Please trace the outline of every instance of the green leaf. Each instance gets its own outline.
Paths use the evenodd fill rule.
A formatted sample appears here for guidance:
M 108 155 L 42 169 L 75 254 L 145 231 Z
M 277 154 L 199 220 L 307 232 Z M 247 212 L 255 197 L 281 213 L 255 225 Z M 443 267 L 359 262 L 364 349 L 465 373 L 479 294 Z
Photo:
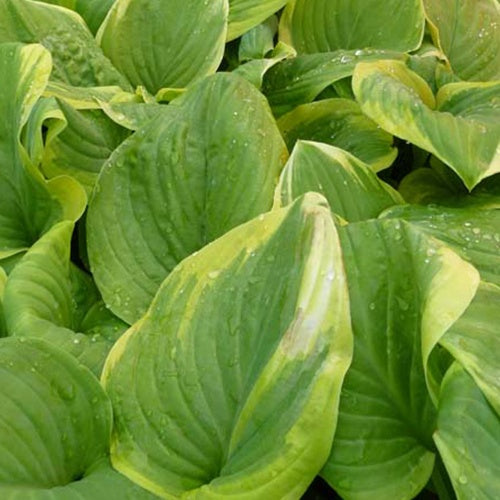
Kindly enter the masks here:
M 172 106 L 167 106 L 155 103 L 125 102 L 100 102 L 101 108 L 110 119 L 122 127 L 134 131 L 138 130 L 146 125 L 161 113 L 176 113 L 178 110 Z
M 278 26 L 278 17 L 273 15 L 260 24 L 256 26 L 242 36 L 238 48 L 238 58 L 240 62 L 242 62 L 254 59 L 263 59 L 268 53 L 274 49 L 274 38 L 276 34 Z
M 82 16 L 92 33 L 96 34 L 99 28 L 115 1 L 116 0 L 76 0 L 75 10 Z
M 498 353 L 500 349 L 500 334 L 498 328 L 500 324 L 500 288 L 495 285 L 482 282 L 474 299 L 464 314 L 450 329 L 443 337 L 440 342 L 467 371 L 474 379 L 476 383 L 495 410 L 500 416 L 500 363 L 498 357 Z
M 382 217 L 387 217 L 404 219 L 419 227 L 430 235 L 442 241 L 466 260 L 472 263 L 479 271 L 483 280 L 500 286 L 500 210 L 484 210 L 472 208 L 451 208 L 433 205 L 427 206 L 407 205 L 391 208 L 382 214 Z
M 101 500 L 115 496 L 129 500 L 153 497 L 111 469 L 108 458 L 111 427 L 111 406 L 107 396 L 94 376 L 67 354 L 41 340 L 8 338 L 0 340 L 0 403 L 3 411 L 0 426 L 0 497 L 6 500 L 79 500 L 86 498 Z
M 470 190 L 483 179 L 500 171 L 500 116 L 498 102 L 500 98 L 500 83 L 458 83 L 445 85 L 439 90 L 436 100 L 426 82 L 399 61 L 381 61 L 373 63 L 362 63 L 356 67 L 353 77 L 353 90 L 363 111 L 387 131 L 432 153 L 452 168 L 461 178 Z
M 253 28 L 283 7 L 287 2 L 287 0 L 229 0 L 229 21 L 227 36 L 227 41 L 233 40 L 237 38 L 248 31 Z
M 103 169 L 90 204 L 87 223 L 89 256 L 94 277 L 106 303 L 119 317 L 131 323 L 142 316 L 165 277 L 184 258 L 234 227 L 270 209 L 277 179 L 287 156 L 287 151 L 264 97 L 248 82 L 232 74 L 220 73 L 191 88 L 173 103 L 179 110 L 178 114 L 163 114 L 123 143 L 114 153 Z
M 348 221 L 353 222 L 377 217 L 384 209 L 404 202 L 397 192 L 388 185 L 378 179 L 375 173 L 364 163 L 345 151 L 325 144 L 306 141 L 298 141 L 291 156 L 282 173 L 276 193 L 276 205 L 287 205 L 296 198 L 310 191 L 314 191 L 324 194 L 333 212 Z
M 251 60 L 237 67 L 232 73 L 240 76 L 244 78 L 254 85 L 259 90 L 261 90 L 265 74 L 274 66 L 284 59 L 292 58 L 296 56 L 296 53 L 294 49 L 279 41 L 274 50 L 270 53 L 268 58 Z
M 404 222 L 397 220 L 375 220 L 350 224 L 339 229 L 349 289 L 354 340 L 354 356 L 342 388 L 337 429 L 330 457 L 321 474 L 343 498 L 378 500 L 387 498 L 412 499 L 426 484 L 432 474 L 435 450 L 432 441 L 435 419 L 435 410 L 426 386 L 426 359 L 429 346 L 435 345 L 449 327 L 463 312 L 471 301 L 478 284 L 477 271 L 450 250 Z
M 392 146 L 393 140 L 392 136 L 383 130 L 361 112 L 359 105 L 353 101 L 345 99 L 327 99 L 322 101 L 299 106 L 279 119 L 278 124 L 290 151 L 298 139 L 322 142 L 345 150 L 371 166 L 374 171 L 378 171 L 390 166 L 397 156 L 397 149 Z
M 47 183 L 30 163 L 26 150 L 20 145 L 20 133 L 28 118 L 29 113 L 45 87 L 51 68 L 50 55 L 46 49 L 39 45 L 0 44 L 0 113 L 2 117 L 0 124 L 0 261 L 24 251 L 55 223 L 61 220 L 76 220 L 81 216 L 86 204 L 86 195 L 80 185 L 70 177 L 59 177 Z
M 112 400 L 116 424 L 112 441 L 112 462 L 116 468 L 148 489 L 166 498 L 223 498 L 239 496 L 249 498 L 299 498 L 327 458 L 333 436 L 341 382 L 350 360 L 352 347 L 347 292 L 338 238 L 330 212 L 321 196 L 311 193 L 289 207 L 273 211 L 237 228 L 182 262 L 165 281 L 146 315 L 123 336 L 108 357 L 102 380 Z
M 448 58 L 452 68 L 457 75 L 464 80 L 483 81 L 500 80 L 500 52 L 498 48 L 500 44 L 500 8 L 497 0 L 423 0 L 427 17 L 431 25 L 431 33 L 434 41 Z
M 459 500 L 468 500 L 474 498 L 484 500 L 496 498 L 500 489 L 500 417 L 496 414 L 472 379 L 459 364 L 455 363 L 448 372 L 443 382 L 440 400 L 437 428 L 434 438 Z
M 209 74 L 214 73 L 222 60 L 227 29 L 228 0 L 212 0 L 204 2 L 197 0 L 117 0 L 97 34 L 97 39 L 104 52 L 133 85 L 144 85 L 148 91 L 154 94 L 163 87 L 185 87 Z
M 41 169 L 47 178 L 51 178 L 61 175 L 70 175 L 81 183 L 89 196 L 91 194 L 99 173 L 104 163 L 115 149 L 123 142 L 129 134 L 128 130 L 116 124 L 100 110 L 76 110 L 70 105 L 61 100 L 57 103 L 62 112 L 65 127 L 58 121 L 52 126 L 48 126 L 45 151 L 43 155 Z
M 7 332 L 3 308 L 3 296 L 4 292 L 5 284 L 7 280 L 7 274 L 1 266 L 0 269 L 0 338 L 6 336 Z
M 422 2 L 418 0 L 386 0 L 382 2 L 378 0 L 292 0 L 288 4 L 281 18 L 280 31 L 280 38 L 295 48 L 299 54 L 334 51 L 341 49 L 363 49 L 368 48 L 392 50 L 406 52 L 417 49 L 422 42 L 425 22 Z
M 6 284 L 3 301 L 7 330 L 10 335 L 41 338 L 72 354 L 99 377 L 106 356 L 114 342 L 126 328 L 126 325 L 113 316 L 105 307 L 90 277 L 70 263 L 70 247 L 73 223 L 69 222 L 62 222 L 56 225 L 36 242 L 12 271 Z
M 53 61 L 52 79 L 73 85 L 86 87 L 110 85 L 117 85 L 125 89 L 130 87 L 129 83 L 113 66 L 98 47 L 92 35 L 79 15 L 72 11 L 61 7 L 29 0 L 3 0 L 0 4 L 0 43 L 7 42 L 40 43 L 50 50 Z
M 359 62 L 384 59 L 406 59 L 406 55 L 396 52 L 377 50 L 363 50 L 359 49 L 354 51 L 338 51 L 330 53 L 302 55 L 282 62 L 273 67 L 265 76 L 264 80 L 263 91 L 276 114 L 280 115 L 292 110 L 299 105 L 313 101 L 320 93 L 333 83 L 352 75 L 355 67 Z

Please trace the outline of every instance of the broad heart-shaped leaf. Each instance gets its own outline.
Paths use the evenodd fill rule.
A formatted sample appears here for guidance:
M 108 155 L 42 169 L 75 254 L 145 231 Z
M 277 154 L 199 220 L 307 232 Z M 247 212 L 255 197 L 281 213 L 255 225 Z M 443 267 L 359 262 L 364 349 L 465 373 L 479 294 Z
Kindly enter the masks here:
M 102 166 L 112 153 L 129 135 L 129 131 L 114 123 L 102 110 L 78 110 L 59 99 L 58 106 L 63 113 L 64 129 L 58 119 L 52 126 L 49 124 L 41 168 L 46 177 L 51 178 L 61 175 L 70 175 L 80 182 L 89 196 L 92 191 Z
M 299 106 L 279 119 L 278 124 L 290 151 L 298 139 L 308 140 L 326 143 L 344 149 L 372 167 L 375 172 L 390 166 L 397 156 L 397 149 L 392 146 L 393 142 L 392 136 L 383 130 L 370 119 L 364 115 L 356 102 L 346 99 L 326 99 L 319 102 L 306 104 Z
M 227 29 L 228 0 L 212 0 L 203 2 L 198 0 L 117 0 L 100 29 L 97 38 L 104 52 L 133 85 L 144 85 L 148 91 L 154 94 L 163 87 L 186 87 L 194 81 L 215 72 L 222 59 Z
M 296 201 L 292 206 L 265 214 L 235 229 L 183 261 L 164 282 L 146 315 L 121 338 L 108 357 L 102 379 L 112 401 L 116 423 L 112 440 L 112 463 L 119 470 L 148 489 L 166 498 L 299 498 L 327 458 L 333 437 L 340 386 L 351 357 L 352 342 L 347 291 L 338 237 L 330 212 L 321 195 L 311 194 Z
M 70 247 L 73 223 L 69 222 L 62 222 L 57 224 L 34 244 L 10 274 L 5 289 L 3 303 L 8 335 L 41 338 L 72 354 L 99 377 L 106 356 L 114 342 L 126 328 L 125 324 L 112 315 L 105 307 L 90 277 L 70 263 Z
M 428 392 L 425 379 L 426 349 L 435 344 L 466 308 L 474 296 L 479 281 L 477 271 L 450 250 L 403 221 L 395 220 L 374 220 L 346 225 L 339 230 L 349 290 L 354 338 L 353 360 L 342 387 L 338 423 L 331 455 L 321 474 L 344 499 L 413 499 L 426 484 L 432 473 L 435 449 L 432 442 L 435 419 L 435 410 Z
M 500 416 L 496 414 L 472 379 L 459 364 L 455 363 L 449 370 L 442 384 L 437 427 L 434 438 L 459 500 L 479 499 L 484 500 L 497 498 L 500 487 Z
M 443 337 L 440 342 L 469 373 L 473 378 L 497 413 L 500 417 L 500 361 L 498 355 L 500 348 L 500 287 L 486 282 L 482 282 L 474 299 L 464 314 L 450 329 Z
M 423 39 L 425 22 L 422 2 L 418 0 L 306 0 L 292 0 L 288 4 L 281 18 L 280 31 L 280 39 L 293 46 L 299 54 L 335 51 L 341 49 L 363 49 L 367 48 L 384 49 L 408 52 L 419 47 Z
M 86 204 L 86 196 L 80 185 L 70 177 L 60 177 L 49 182 L 45 181 L 29 162 L 26 152 L 20 143 L 20 132 L 28 117 L 30 111 L 46 85 L 51 68 L 50 55 L 41 45 L 0 44 L 0 114 L 2 118 L 0 122 L 0 261 L 25 250 L 56 222 L 63 219 L 75 220 L 80 217 Z
M 0 339 L 0 401 L 2 412 L 0 423 L 0 498 L 7 500 L 78 500 L 85 498 L 103 500 L 112 496 L 129 499 L 150 498 L 148 494 L 112 470 L 108 460 L 112 416 L 110 402 L 96 378 L 69 355 L 43 341 L 32 339 Z
M 500 82 L 484 83 L 456 83 L 445 85 L 438 92 L 436 110 L 433 93 L 423 80 L 399 61 L 379 61 L 379 62 L 359 64 L 354 71 L 353 80 L 353 90 L 363 111 L 387 131 L 432 153 L 448 165 L 460 176 L 467 188 L 471 189 L 484 178 L 500 171 L 500 108 L 498 104 L 500 97 Z
M 497 0 L 423 0 L 426 14 L 431 24 L 431 33 L 435 43 L 439 46 L 447 57 L 455 73 L 461 78 L 465 80 L 483 81 L 500 80 L 500 52 L 498 48 L 500 44 L 500 8 Z
M 401 218 L 420 228 L 430 235 L 442 241 L 466 260 L 472 263 L 479 271 L 483 280 L 500 286 L 500 210 L 484 210 L 472 208 L 454 208 L 432 205 L 427 206 L 415 205 L 405 205 L 391 208 L 384 212 L 380 217 Z
M 103 169 L 90 204 L 87 222 L 89 258 L 94 277 L 106 303 L 116 315 L 131 324 L 144 314 L 162 281 L 181 260 L 230 229 L 270 209 L 277 180 L 287 156 L 286 148 L 264 97 L 249 83 L 233 74 L 219 73 L 194 86 L 168 106 L 176 106 L 180 113 L 163 114 L 123 143 L 114 153 Z
M 80 16 L 71 10 L 56 6 L 29 0 L 1 0 L 0 5 L 0 43 L 7 42 L 40 43 L 50 50 L 53 61 L 52 79 L 78 86 L 92 86 L 115 85 L 127 89 L 131 86 L 103 54 Z
M 229 13 L 227 39 L 229 41 L 237 38 L 266 19 L 284 6 L 288 0 L 229 0 Z
M 292 110 L 299 105 L 313 101 L 320 93 L 333 83 L 352 75 L 355 67 L 359 62 L 384 59 L 407 59 L 406 55 L 399 52 L 378 50 L 363 50 L 359 49 L 350 51 L 341 50 L 329 53 L 313 54 L 302 55 L 282 62 L 276 65 L 266 73 L 264 80 L 263 91 L 272 107 L 275 114 L 280 115 Z
M 280 205 L 286 205 L 290 203 L 296 198 L 310 191 L 314 191 L 324 194 L 333 212 L 348 221 L 353 222 L 377 217 L 386 208 L 403 203 L 403 200 L 395 190 L 377 178 L 376 174 L 367 165 L 350 154 L 338 148 L 325 144 L 306 141 L 298 141 L 281 175 L 279 184 L 276 189 L 275 204 Z

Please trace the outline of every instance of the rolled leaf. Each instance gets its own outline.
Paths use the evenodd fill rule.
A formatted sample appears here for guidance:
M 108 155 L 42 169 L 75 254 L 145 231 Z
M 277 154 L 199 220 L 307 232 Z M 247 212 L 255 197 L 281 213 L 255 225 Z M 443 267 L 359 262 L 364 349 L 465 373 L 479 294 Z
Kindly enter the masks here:
M 393 147 L 393 138 L 362 113 L 358 104 L 348 99 L 326 99 L 321 101 L 299 106 L 279 119 L 278 124 L 290 151 L 298 139 L 307 140 L 329 144 L 345 150 L 371 166 L 375 172 L 390 166 L 397 156 L 397 149 Z
M 299 498 L 327 458 L 336 421 L 336 410 L 341 382 L 352 354 L 347 292 L 338 237 L 329 211 L 320 195 L 307 195 L 288 208 L 271 212 L 235 229 L 182 262 L 163 284 L 145 317 L 135 324 L 116 345 L 108 358 L 102 380 L 112 400 L 116 424 L 112 442 L 112 462 L 116 468 L 148 489 L 164 497 L 218 498 L 244 495 L 250 498 Z
M 450 326 L 464 311 L 474 296 L 479 281 L 477 271 L 450 250 L 404 222 L 397 220 L 384 221 L 376 220 L 349 224 L 339 230 L 349 288 L 354 341 L 354 356 L 343 385 L 339 410 L 339 420 L 330 457 L 321 474 L 344 499 L 413 499 L 429 480 L 433 469 L 435 448 L 432 441 L 436 414 L 426 383 L 428 348 L 435 345 Z
M 457 362 L 448 371 L 443 383 L 441 393 L 437 426 L 434 438 L 459 500 L 467 500 L 472 498 L 485 499 L 495 498 L 500 488 L 500 419 L 473 380 Z
M 276 205 L 287 205 L 296 198 L 310 191 L 315 191 L 324 195 L 328 201 L 332 211 L 346 220 L 350 222 L 375 218 L 386 208 L 404 202 L 394 189 L 377 178 L 368 166 L 350 154 L 338 148 L 324 144 L 306 141 L 298 141 L 295 146 L 294 150 L 281 175 L 279 184 L 276 191 Z

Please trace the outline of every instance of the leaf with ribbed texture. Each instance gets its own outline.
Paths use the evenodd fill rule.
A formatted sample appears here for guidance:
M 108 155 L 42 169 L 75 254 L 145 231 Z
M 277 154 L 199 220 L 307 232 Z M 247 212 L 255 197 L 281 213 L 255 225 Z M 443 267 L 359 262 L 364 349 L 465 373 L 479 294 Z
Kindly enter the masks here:
M 229 0 L 229 12 L 227 40 L 232 40 L 240 36 L 263 21 L 283 7 L 287 2 L 287 0 Z
M 429 204 L 435 204 L 459 208 L 470 208 L 474 207 L 486 209 L 500 209 L 500 175 L 496 174 L 487 178 L 469 192 L 455 173 L 444 164 L 435 162 L 432 158 L 431 165 L 439 164 L 439 168 L 418 168 L 403 178 L 398 187 L 398 191 L 408 203 L 424 205 Z
M 72 354 L 99 377 L 106 356 L 114 342 L 126 328 L 125 324 L 112 315 L 105 307 L 90 277 L 70 263 L 70 245 L 73 226 L 72 222 L 61 222 L 40 238 L 30 249 L 10 274 L 5 288 L 4 299 L 4 312 L 9 335 L 41 338 Z
M 112 401 L 116 424 L 112 440 L 112 463 L 120 471 L 146 488 L 167 498 L 223 498 L 239 496 L 249 498 L 299 498 L 327 458 L 333 436 L 341 382 L 350 360 L 352 345 L 347 291 L 338 237 L 329 209 L 320 195 L 310 193 L 289 207 L 270 212 L 238 227 L 183 261 L 164 282 L 146 315 L 121 338 L 108 357 L 102 379 Z
M 472 263 L 479 271 L 483 280 L 500 286 L 500 210 L 485 210 L 474 208 L 455 208 L 432 205 L 431 206 L 407 205 L 391 208 L 383 213 L 381 217 L 388 217 L 404 219 L 420 228 L 430 235 L 442 241 L 466 260 Z
M 278 124 L 290 151 L 298 139 L 325 143 L 345 150 L 371 166 L 374 171 L 378 171 L 390 166 L 397 156 L 397 149 L 393 147 L 393 137 L 383 130 L 374 122 L 363 114 L 359 106 L 356 102 L 346 99 L 326 99 L 319 102 L 306 104 L 299 106 L 279 119 Z
M 354 341 L 353 360 L 342 386 L 338 423 L 331 455 L 321 474 L 343 498 L 380 500 L 389 498 L 412 499 L 425 486 L 433 470 L 435 449 L 432 441 L 436 412 L 427 389 L 425 377 L 425 348 L 435 344 L 467 307 L 475 293 L 479 280 L 477 271 L 449 249 L 403 221 L 395 220 L 375 220 L 349 224 L 339 230 L 349 288 Z
M 320 93 L 333 83 L 352 75 L 355 67 L 359 62 L 384 59 L 407 59 L 406 55 L 402 53 L 378 50 L 359 50 L 353 51 L 338 51 L 330 53 L 302 55 L 279 63 L 266 73 L 264 80 L 263 91 L 276 114 L 280 115 L 292 110 L 299 105 L 313 101 Z
M 4 315 L 3 308 L 3 296 L 6 280 L 7 282 L 7 274 L 1 266 L 0 269 L 0 337 L 6 336 L 7 332 Z
M 99 28 L 115 1 L 116 0 L 77 0 L 74 9 L 82 16 L 92 33 L 96 34 Z
M 8 338 L 0 340 L 0 402 L 2 410 L 0 426 L 0 497 L 5 500 L 79 500 L 86 498 L 103 500 L 112 496 L 129 499 L 152 497 L 110 468 L 108 457 L 112 417 L 110 402 L 96 378 L 73 358 L 60 350 L 40 340 Z
M 104 163 L 115 149 L 124 141 L 130 132 L 115 123 L 101 110 L 78 110 L 61 100 L 57 104 L 63 114 L 65 125 L 64 130 L 58 120 L 52 128 L 49 124 L 47 132 L 46 144 L 43 155 L 41 169 L 47 178 L 51 178 L 61 175 L 70 175 L 80 182 L 90 196 L 99 173 Z
M 379 179 L 369 166 L 347 152 L 335 147 L 320 143 L 305 141 L 298 141 L 281 175 L 279 184 L 276 191 L 276 204 L 285 205 L 290 203 L 296 198 L 310 191 L 317 191 L 325 196 L 333 212 L 349 222 L 354 222 L 377 217 L 386 208 L 403 203 L 403 200 L 395 190 Z
M 500 172 L 500 82 L 486 83 L 453 83 L 441 87 L 435 99 L 430 88 L 420 77 L 399 61 L 380 61 L 372 63 L 361 63 L 356 67 L 353 77 L 353 86 L 354 92 L 363 112 L 392 134 L 411 142 L 423 149 L 432 153 L 449 166 L 460 176 L 466 186 L 471 189 L 484 178 Z
M 0 122 L 0 260 L 10 257 L 25 250 L 56 222 L 64 219 L 75 220 L 81 216 L 86 204 L 85 192 L 77 182 L 68 177 L 60 177 L 49 182 L 45 181 L 30 163 L 26 151 L 20 143 L 20 132 L 27 120 L 30 112 L 46 85 L 49 76 L 51 65 L 50 53 L 40 45 L 0 44 L 0 114 L 2 118 Z
M 53 61 L 53 69 L 51 75 L 51 79 L 64 82 L 72 85 L 89 87 L 94 86 L 117 85 L 127 89 L 131 86 L 103 54 L 83 21 L 77 13 L 59 6 L 46 4 L 29 0 L 1 0 L 0 5 L 0 43 L 7 42 L 40 43 L 50 50 Z
M 500 287 L 489 283 L 482 282 L 474 299 L 464 314 L 450 329 L 443 337 L 440 342 L 469 373 L 500 416 L 500 362 L 498 354 L 500 350 Z
M 288 4 L 281 18 L 280 31 L 280 39 L 293 46 L 299 54 L 334 51 L 341 49 L 362 49 L 366 48 L 385 49 L 407 52 L 419 48 L 423 38 L 425 21 L 422 0 L 292 0 Z
M 263 59 L 268 53 L 274 49 L 274 38 L 276 34 L 278 26 L 278 20 L 277 16 L 273 15 L 260 24 L 251 29 L 242 36 L 238 48 L 238 60 L 242 62 L 255 59 Z
M 489 500 L 497 498 L 500 487 L 500 419 L 473 380 L 457 362 L 450 369 L 443 381 L 439 406 L 437 430 L 433 436 L 459 500 Z
M 112 121 L 129 130 L 136 131 L 146 125 L 161 113 L 176 113 L 178 110 L 172 106 L 167 106 L 155 103 L 127 102 L 100 102 L 101 108 L 104 112 Z
M 220 73 L 204 80 L 173 102 L 180 113 L 162 115 L 128 139 L 118 148 L 104 167 L 89 207 L 87 223 L 89 256 L 94 277 L 106 303 L 119 317 L 131 323 L 142 316 L 165 277 L 184 258 L 234 227 L 270 209 L 277 180 L 287 156 L 286 148 L 265 99 L 250 83 L 232 74 Z
M 462 79 L 477 81 L 500 80 L 500 8 L 497 0 L 424 0 L 426 14 L 431 24 L 431 33 L 435 44 L 439 46 L 448 59 L 454 72 Z
M 100 29 L 97 38 L 104 52 L 133 85 L 144 85 L 148 91 L 154 94 L 163 87 L 179 88 L 186 87 L 196 80 L 215 72 L 222 60 L 227 29 L 227 17 L 228 7 L 227 0 L 212 0 L 203 2 L 199 0 L 117 0 Z

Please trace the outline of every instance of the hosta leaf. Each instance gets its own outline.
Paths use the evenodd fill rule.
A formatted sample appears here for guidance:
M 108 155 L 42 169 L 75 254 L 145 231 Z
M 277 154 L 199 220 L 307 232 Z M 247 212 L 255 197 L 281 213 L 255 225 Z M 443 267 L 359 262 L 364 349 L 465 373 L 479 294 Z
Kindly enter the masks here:
M 113 4 L 116 0 L 76 0 L 75 10 L 82 16 L 92 33 L 96 34 L 99 28 Z
M 341 49 L 362 49 L 366 48 L 385 49 L 406 52 L 417 49 L 420 45 L 424 34 L 424 14 L 421 0 L 387 0 L 383 2 L 379 0 L 292 0 L 288 4 L 282 17 L 280 28 L 280 38 L 294 47 L 299 54 L 334 51 Z
M 174 101 L 181 113 L 161 115 L 122 144 L 106 164 L 98 181 L 87 219 L 89 254 L 93 274 L 105 301 L 118 316 L 131 323 L 140 318 L 147 308 L 162 281 L 178 262 L 235 226 L 270 209 L 277 178 L 287 155 L 285 146 L 263 96 L 249 83 L 235 75 L 221 73 L 205 80 Z
M 469 373 L 500 416 L 500 363 L 498 357 L 498 353 L 500 349 L 500 288 L 492 284 L 482 282 L 474 299 L 464 314 L 450 329 L 443 337 L 440 342 L 461 364 Z
M 471 263 L 479 270 L 482 280 L 493 283 L 500 287 L 500 210 L 483 210 L 471 208 L 451 208 L 439 206 L 432 206 L 407 205 L 392 208 L 382 214 L 383 217 L 391 217 L 404 219 L 418 226 L 430 235 L 441 240 L 455 251 L 463 258 Z
M 383 130 L 361 112 L 359 105 L 353 101 L 345 99 L 326 99 L 318 102 L 302 105 L 296 108 L 279 119 L 278 124 L 290 151 L 298 139 L 308 140 L 326 143 L 344 149 L 372 167 L 376 171 L 390 166 L 397 156 L 397 150 L 392 146 L 393 140 L 392 136 Z
M 229 13 L 227 39 L 228 41 L 237 38 L 266 19 L 284 6 L 288 0 L 229 0 Z
M 330 53 L 302 55 L 282 62 L 273 67 L 265 76 L 264 80 L 263 91 L 267 97 L 275 113 L 279 115 L 290 111 L 299 105 L 313 101 L 320 93 L 333 83 L 352 75 L 355 67 L 359 62 L 384 59 L 406 59 L 406 55 L 402 53 L 378 50 L 363 50 L 359 49 L 354 51 L 338 51 Z
M 276 46 L 274 50 L 270 53 L 268 58 L 251 60 L 237 67 L 232 74 L 236 74 L 244 78 L 254 85 L 259 90 L 261 90 L 265 74 L 274 66 L 284 59 L 295 57 L 296 53 L 294 49 L 280 42 Z
M 84 498 L 104 499 L 114 495 L 131 500 L 137 498 L 150 498 L 148 494 L 112 470 L 108 464 L 109 437 L 111 429 L 111 406 L 108 398 L 95 378 L 69 355 L 40 340 L 8 338 L 0 340 L 0 402 L 2 409 L 0 424 L 0 497 L 6 500 L 78 500 Z
M 354 339 L 354 356 L 342 388 L 338 424 L 331 455 L 321 474 L 344 499 L 413 499 L 426 484 L 432 473 L 435 450 L 432 441 L 435 419 L 435 411 L 426 386 L 424 347 L 435 344 L 469 304 L 478 286 L 477 271 L 446 247 L 399 220 L 376 220 L 349 224 L 339 230 L 349 288 Z
M 169 107 L 155 103 L 125 102 L 100 102 L 101 108 L 108 117 L 113 121 L 123 127 L 130 130 L 135 131 L 146 125 L 161 113 L 177 112 L 177 109 L 171 106 Z
M 389 132 L 410 142 L 432 153 L 452 168 L 461 178 L 470 190 L 484 178 L 500 171 L 499 143 L 500 139 L 500 115 L 498 103 L 500 98 L 500 83 L 458 83 L 446 85 L 439 90 L 436 104 L 431 90 L 421 78 L 398 61 L 381 61 L 373 63 L 364 63 L 357 66 L 353 76 L 353 88 L 357 99 L 365 113 Z
M 268 53 L 274 49 L 274 40 L 278 27 L 278 20 L 277 16 L 273 15 L 260 24 L 251 29 L 242 36 L 238 48 L 238 58 L 240 62 L 256 59 L 263 59 Z
M 7 42 L 40 43 L 50 50 L 53 61 L 52 79 L 77 86 L 91 86 L 118 85 L 125 89 L 129 88 L 129 83 L 113 66 L 98 47 L 92 35 L 79 15 L 70 10 L 55 5 L 51 5 L 29 0 L 3 0 L 0 4 L 0 43 Z
M 103 376 L 103 382 L 112 400 L 116 424 L 112 441 L 112 462 L 116 468 L 148 489 L 167 498 L 220 498 L 243 496 L 250 498 L 299 498 L 327 458 L 336 421 L 336 408 L 341 382 L 350 359 L 351 343 L 347 292 L 338 238 L 329 210 L 320 196 L 312 193 L 290 207 L 273 211 L 237 228 L 182 262 L 165 281 L 146 315 L 125 334 L 109 355 Z
M 65 125 L 64 130 L 59 121 L 48 127 L 46 145 L 42 161 L 42 170 L 46 177 L 51 178 L 60 175 L 70 175 L 79 181 L 90 196 L 102 166 L 112 153 L 129 134 L 127 130 L 116 124 L 100 110 L 77 110 L 60 99 L 58 105 L 62 112 Z
M 40 238 L 26 254 L 10 274 L 4 293 L 4 309 L 8 333 L 12 335 L 41 338 L 54 344 L 72 354 L 97 375 L 100 374 L 106 356 L 113 343 L 125 329 L 126 325 L 113 316 L 105 307 L 90 277 L 70 264 L 70 244 L 73 227 L 72 222 L 61 222 Z
M 431 33 L 435 42 L 447 56 L 455 73 L 464 80 L 485 81 L 500 79 L 500 52 L 498 48 L 500 44 L 500 8 L 497 0 L 424 0 L 426 15 L 431 23 Z
M 5 285 L 7 279 L 7 275 L 1 266 L 0 268 L 0 337 L 6 336 L 7 332 L 3 308 L 3 296 Z
M 496 498 L 500 489 L 500 416 L 496 414 L 472 379 L 456 362 L 450 369 L 443 382 L 440 400 L 437 429 L 434 438 L 459 500 L 468 500 L 474 498 L 484 500 Z
M 328 201 L 331 208 L 334 213 L 351 222 L 377 217 L 383 210 L 396 204 L 404 203 L 402 199 L 394 189 L 378 179 L 367 165 L 345 151 L 325 144 L 299 140 L 296 144 L 291 156 L 282 173 L 276 193 L 276 203 L 283 205 L 289 204 L 296 198 L 310 191 L 315 191 L 323 194 Z
M 153 94 L 163 87 L 185 87 L 194 81 L 215 72 L 222 59 L 227 28 L 227 0 L 213 0 L 202 2 L 198 0 L 117 0 L 100 29 L 97 38 L 104 52 L 133 85 L 143 85 Z
M 63 219 L 75 220 L 80 217 L 86 204 L 86 196 L 80 185 L 70 177 L 60 177 L 46 183 L 28 160 L 28 155 L 20 143 L 20 133 L 33 106 L 42 92 L 48 79 L 51 67 L 49 52 L 40 45 L 0 44 L 0 113 L 2 117 L 0 124 L 0 260 L 10 257 L 25 250 L 56 222 Z

